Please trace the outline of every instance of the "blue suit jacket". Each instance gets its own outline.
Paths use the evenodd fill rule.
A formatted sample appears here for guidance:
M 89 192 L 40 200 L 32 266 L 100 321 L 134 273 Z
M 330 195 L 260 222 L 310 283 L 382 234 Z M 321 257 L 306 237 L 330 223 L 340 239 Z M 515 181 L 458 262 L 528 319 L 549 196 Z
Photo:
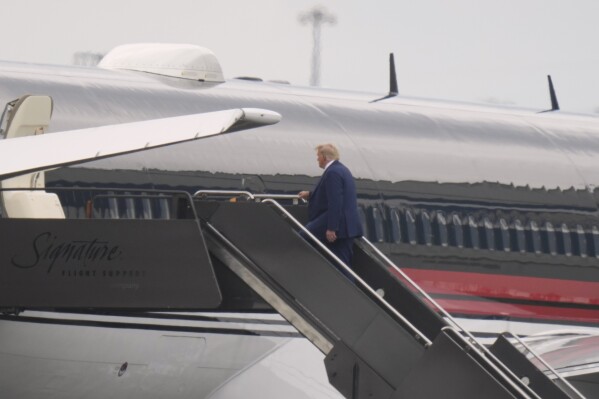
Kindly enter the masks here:
M 313 234 L 321 240 L 325 240 L 326 230 L 332 230 L 336 232 L 338 238 L 345 238 L 358 237 L 362 235 L 362 227 L 358 214 L 356 189 L 354 179 L 348 168 L 338 161 L 334 161 L 325 171 L 317 184 L 310 194 L 309 201 L 309 222 L 306 227 Z

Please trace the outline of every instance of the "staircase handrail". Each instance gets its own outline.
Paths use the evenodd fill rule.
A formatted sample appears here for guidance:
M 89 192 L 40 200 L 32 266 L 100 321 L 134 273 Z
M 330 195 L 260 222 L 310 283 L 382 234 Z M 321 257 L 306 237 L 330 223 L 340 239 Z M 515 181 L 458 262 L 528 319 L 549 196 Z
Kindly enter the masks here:
M 422 339 L 427 347 L 431 345 L 432 341 L 430 340 L 400 313 L 382 297 L 348 266 L 342 261 L 296 219 L 283 207 L 274 199 L 267 198 L 261 202 L 273 204 L 277 210 L 287 218 L 309 238 L 312 243 L 316 245 L 324 252 L 335 261 L 335 263 L 348 273 L 368 291 L 375 298 L 388 310 L 396 316 L 412 330 L 416 339 Z
M 499 361 L 499 364 L 502 365 L 504 370 L 501 370 L 496 364 L 492 362 L 487 358 L 483 356 L 482 358 L 485 360 L 486 364 L 492 368 L 503 377 L 505 381 L 511 385 L 512 387 L 525 397 L 527 397 L 532 394 L 536 399 L 541 399 L 531 388 L 522 381 L 508 368 Z M 450 326 L 442 327 L 442 331 L 446 331 L 448 330 L 454 332 L 455 336 L 471 349 L 480 354 L 480 350 L 473 345 L 472 342 L 464 338 L 460 331 L 454 327 Z M 510 378 L 505 374 L 506 370 L 512 378 Z M 523 386 L 528 392 L 527 394 L 522 388 Z M 519 381 L 521 385 L 515 383 L 515 381 Z M 493 358 L 497 359 L 493 355 Z
M 509 331 L 507 331 L 502 334 L 506 335 L 510 335 L 532 355 L 539 361 L 553 374 L 565 385 L 582 399 L 586 399 L 586 397 L 579 391 L 569 382 L 556 370 L 550 365 L 535 351 L 521 339 L 518 335 L 513 333 Z

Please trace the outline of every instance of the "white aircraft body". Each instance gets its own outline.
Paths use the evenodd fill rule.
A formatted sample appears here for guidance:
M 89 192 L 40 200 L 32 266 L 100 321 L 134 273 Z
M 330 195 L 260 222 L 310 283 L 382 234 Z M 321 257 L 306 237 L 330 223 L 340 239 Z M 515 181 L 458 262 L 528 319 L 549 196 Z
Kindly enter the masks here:
M 343 398 L 328 382 L 321 352 L 231 272 L 212 258 L 215 269 L 190 279 L 179 287 L 141 287 L 134 281 L 143 272 L 132 267 L 118 275 L 99 261 L 127 262 L 125 245 L 147 246 L 146 261 L 164 270 L 189 258 L 161 258 L 193 241 L 170 233 L 154 241 L 137 243 L 130 230 L 112 231 L 109 239 L 89 237 L 69 238 L 42 229 L 23 239 L 36 226 L 55 226 L 63 220 L 131 221 L 131 226 L 149 220 L 165 219 L 161 229 L 190 209 L 168 206 L 167 196 L 206 190 L 291 195 L 312 186 L 320 174 L 313 159 L 313 147 L 322 142 L 334 142 L 356 178 L 364 234 L 467 329 L 487 344 L 504 330 L 522 336 L 590 398 L 599 372 L 599 188 L 599 121 L 596 117 L 392 97 L 373 103 L 377 95 L 293 87 L 285 84 L 244 79 L 225 80 L 213 54 L 193 46 L 142 45 L 122 47 L 107 55 L 98 69 L 0 63 L 0 102 L 8 103 L 25 95 L 40 103 L 37 113 L 26 113 L 23 121 L 9 121 L 16 115 L 15 102 L 3 119 L 4 140 L 0 140 L 2 201 L 0 269 L 0 307 L 0 393 L 9 398 L 227 398 L 236 397 Z M 16 288 L 11 277 L 26 270 L 43 270 L 64 292 L 18 280 L 23 285 Z M 185 305 L 195 292 L 194 305 Z M 169 285 L 169 273 L 160 277 Z M 548 339 L 553 331 L 560 339 Z

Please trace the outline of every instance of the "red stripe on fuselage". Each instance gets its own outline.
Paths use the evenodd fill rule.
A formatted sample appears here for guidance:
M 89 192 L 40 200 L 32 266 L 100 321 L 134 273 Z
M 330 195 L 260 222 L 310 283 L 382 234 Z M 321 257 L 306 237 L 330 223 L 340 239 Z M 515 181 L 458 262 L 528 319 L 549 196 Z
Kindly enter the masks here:
M 408 268 L 401 268 L 405 273 L 430 294 L 440 294 L 463 295 L 491 298 L 571 304 L 588 305 L 599 305 L 599 282 L 589 282 L 559 279 L 555 279 L 508 275 L 458 272 Z

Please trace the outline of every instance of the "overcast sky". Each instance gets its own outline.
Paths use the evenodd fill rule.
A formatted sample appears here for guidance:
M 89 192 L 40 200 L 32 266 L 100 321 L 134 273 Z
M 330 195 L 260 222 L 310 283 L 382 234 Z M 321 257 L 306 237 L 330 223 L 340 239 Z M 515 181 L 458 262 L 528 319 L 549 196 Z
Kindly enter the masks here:
M 298 85 L 309 85 L 312 42 L 311 28 L 299 22 L 298 15 L 320 4 L 337 17 L 337 24 L 322 28 L 321 87 L 385 93 L 388 89 L 388 53 L 395 52 L 400 95 L 475 102 L 497 102 L 544 110 L 550 105 L 546 79 L 547 73 L 552 75 L 562 110 L 587 113 L 599 112 L 599 0 L 593 0 L 286 0 L 54 0 L 0 0 L 0 59 L 51 64 L 70 64 L 76 51 L 106 52 L 116 45 L 140 42 L 191 43 L 210 48 L 219 59 L 226 78 L 238 76 L 255 76 L 267 79 L 283 79 Z

